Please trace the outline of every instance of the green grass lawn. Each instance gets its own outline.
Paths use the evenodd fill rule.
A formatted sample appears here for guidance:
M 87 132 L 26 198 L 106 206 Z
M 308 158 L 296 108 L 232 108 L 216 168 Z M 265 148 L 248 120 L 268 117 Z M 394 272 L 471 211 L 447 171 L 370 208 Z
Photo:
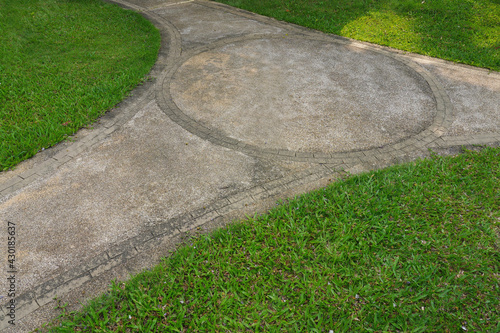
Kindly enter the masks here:
M 97 332 L 248 332 L 326 332 L 330 331 L 422 332 L 500 332 L 500 149 L 488 149 L 481 152 L 471 152 L 454 157 L 437 157 L 349 178 L 282 204 L 264 215 L 236 223 L 214 233 L 193 239 L 151 271 L 139 274 L 126 283 L 116 283 L 109 292 L 78 313 L 62 317 L 50 330 L 56 332 L 90 331 Z
M 399 49 L 499 71 L 500 67 L 500 2 L 496 0 L 337 0 L 217 0 L 217 1 L 285 21 L 326 32 L 359 40 L 366 41 Z
M 193 238 L 152 270 L 139 274 L 126 283 L 116 282 L 108 292 L 77 313 L 66 313 L 41 331 L 68 332 L 80 331 L 106 332 L 279 331 L 336 332 L 341 331 L 408 332 L 500 332 L 500 149 L 487 148 L 481 152 L 470 152 L 454 157 L 437 157 L 348 178 L 322 189 L 282 203 L 267 214 L 235 223 L 214 233 Z M 0 0 L 0 48 L 3 59 L 0 70 L 0 103 L 1 169 L 9 168 L 42 148 L 52 145 L 91 121 L 117 102 L 149 71 L 158 50 L 159 34 L 153 27 L 137 15 L 97 1 L 68 1 Z M 492 69 L 499 70 L 499 1 L 276 1 L 224 0 L 224 2 L 324 31 Z
M 0 171 L 5 170 L 32 156 L 42 149 L 52 146 L 93 121 L 124 98 L 145 76 L 155 62 L 159 48 L 160 36 L 156 28 L 148 21 L 138 14 L 98 0 L 65 1 L 61 0 L 0 0 L 0 91 Z

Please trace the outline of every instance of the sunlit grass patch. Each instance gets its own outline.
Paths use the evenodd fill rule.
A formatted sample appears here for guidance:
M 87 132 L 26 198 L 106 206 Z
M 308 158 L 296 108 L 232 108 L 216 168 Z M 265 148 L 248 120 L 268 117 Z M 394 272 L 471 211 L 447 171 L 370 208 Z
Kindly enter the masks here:
M 333 34 L 392 47 L 399 49 L 495 70 L 500 70 L 500 3 L 492 0 L 405 0 L 385 0 L 379 1 L 353 0 L 324 1 L 316 0 L 271 0 L 267 1 L 245 0 L 217 0 L 220 2 L 275 18 Z
M 394 13 L 390 12 L 375 11 L 369 13 L 350 22 L 341 29 L 341 34 L 355 39 L 369 41 L 376 40 L 379 45 L 390 45 L 396 48 L 404 49 L 408 51 L 417 51 L 417 47 L 421 42 L 421 38 L 413 27 L 414 20 L 407 17 L 402 17 Z

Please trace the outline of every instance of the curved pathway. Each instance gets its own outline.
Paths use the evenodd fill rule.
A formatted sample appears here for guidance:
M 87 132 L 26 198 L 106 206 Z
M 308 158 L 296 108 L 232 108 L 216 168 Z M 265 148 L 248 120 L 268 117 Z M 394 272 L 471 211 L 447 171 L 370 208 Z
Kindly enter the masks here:
M 72 140 L 43 151 L 14 170 L 0 174 L 0 215 L 5 226 L 0 232 L 6 240 L 7 221 L 16 226 L 16 273 L 4 269 L 0 274 L 3 282 L 14 273 L 16 293 L 15 327 L 9 326 L 6 287 L 0 300 L 0 328 L 7 332 L 32 330 L 57 315 L 57 302 L 68 303 L 68 309 L 76 309 L 80 303 L 104 291 L 112 279 L 126 279 L 130 274 L 152 266 L 191 235 L 222 226 L 236 218 L 265 211 L 278 200 L 323 186 L 347 173 L 356 173 L 428 156 L 431 150 L 441 154 L 459 153 L 462 146 L 497 145 L 500 140 L 500 74 L 324 34 L 208 1 L 154 0 L 113 1 L 140 12 L 159 28 L 163 39 L 158 60 L 150 74 L 153 79 L 134 90 L 132 96 L 105 115 L 92 129 L 81 130 Z

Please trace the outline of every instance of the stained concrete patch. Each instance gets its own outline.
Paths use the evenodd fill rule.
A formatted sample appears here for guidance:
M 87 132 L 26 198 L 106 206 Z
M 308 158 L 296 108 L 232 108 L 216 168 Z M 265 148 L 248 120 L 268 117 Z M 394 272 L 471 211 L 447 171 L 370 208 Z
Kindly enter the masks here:
M 241 191 L 259 181 L 280 177 L 285 173 L 285 169 L 261 162 L 237 152 L 213 145 L 185 131 L 166 117 L 153 100 L 117 132 L 90 152 L 82 155 L 67 163 L 49 178 L 34 183 L 28 188 L 0 204 L 0 216 L 17 224 L 19 275 L 18 292 L 23 292 L 58 274 L 108 249 L 112 244 L 136 235 L 159 222 L 202 206 L 229 194 Z M 0 272 L 0 279 L 6 278 L 6 270 Z M 6 228 L 0 232 L 5 236 Z
M 205 126 L 219 130 L 227 136 L 261 148 L 285 149 L 295 151 L 320 152 L 329 153 L 371 148 L 388 144 L 420 132 L 431 124 L 435 111 L 434 99 L 426 81 L 405 65 L 387 56 L 353 47 L 307 39 L 288 38 L 284 39 L 261 39 L 234 43 L 196 55 L 184 63 L 174 76 L 170 91 L 174 101 L 181 111 Z
M 228 37 L 234 37 L 257 33 L 261 34 L 270 33 L 268 34 L 283 32 L 280 28 L 268 25 L 223 11 L 217 10 L 193 3 L 186 3 L 181 5 L 168 7 L 156 10 L 153 12 L 165 18 L 176 26 L 179 31 L 182 38 L 182 44 L 183 48 L 189 48 L 207 44 Z

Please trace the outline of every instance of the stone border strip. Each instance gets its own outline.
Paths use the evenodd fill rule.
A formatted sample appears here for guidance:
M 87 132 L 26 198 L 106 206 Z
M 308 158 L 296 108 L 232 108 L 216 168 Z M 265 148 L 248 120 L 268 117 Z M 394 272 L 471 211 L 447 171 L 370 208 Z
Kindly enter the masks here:
M 430 128 L 413 137 L 417 140 L 415 148 L 425 149 L 426 150 L 437 147 L 442 148 L 448 148 L 459 147 L 465 145 L 483 145 L 500 143 L 500 133 L 474 134 L 459 136 L 451 136 L 441 137 L 453 122 L 453 115 L 452 117 L 453 106 L 444 88 L 436 77 L 416 62 L 429 63 L 438 63 L 442 66 L 449 68 L 459 67 L 470 70 L 482 72 L 492 76 L 496 79 L 500 79 L 500 73 L 486 69 L 453 62 L 445 60 L 407 52 L 380 45 L 364 42 L 332 34 L 328 34 L 312 29 L 304 27 L 291 23 L 276 20 L 276 19 L 208 0 L 193 0 L 196 4 L 214 9 L 221 10 L 232 14 L 237 15 L 263 23 L 276 26 L 305 36 L 319 36 L 323 38 L 326 36 L 342 44 L 355 46 L 361 48 L 367 48 L 381 52 L 390 57 L 397 56 L 398 60 L 402 61 L 413 69 L 418 68 L 419 72 L 430 85 L 433 84 L 436 91 L 433 90 L 435 95 L 443 98 L 444 105 L 446 109 L 444 120 L 440 127 Z M 392 149 L 386 146 L 382 149 L 374 149 L 369 152 L 372 158 L 379 159 L 396 157 L 402 153 L 411 152 L 411 147 L 401 147 L 397 142 Z M 369 163 L 370 159 L 366 160 L 363 156 L 356 154 L 361 159 Z
M 452 62 L 450 61 L 409 52 L 375 44 L 368 42 L 364 42 L 353 39 L 332 34 L 324 33 L 314 29 L 301 26 L 288 22 L 282 21 L 238 8 L 209 0 L 192 0 L 196 4 L 214 9 L 223 11 L 237 15 L 266 24 L 268 24 L 276 26 L 286 30 L 290 30 L 300 34 L 315 36 L 327 36 L 342 42 L 354 45 L 362 48 L 367 47 L 374 48 L 383 51 L 387 51 L 393 54 L 398 54 L 404 57 L 417 58 L 425 62 L 430 60 L 435 63 L 439 63 L 441 66 L 452 67 L 457 67 L 457 66 L 471 70 L 484 72 L 497 78 L 500 78 L 500 72 L 496 72 L 488 69 Z
M 286 190 L 321 179 L 340 174 L 336 170 L 354 168 L 360 163 L 391 160 L 409 152 L 422 151 L 429 147 L 438 147 L 442 148 L 466 144 L 483 144 L 500 141 L 500 133 L 484 134 L 459 137 L 441 137 L 443 131 L 452 121 L 447 111 L 451 104 L 443 88 L 432 76 L 421 70 L 421 74 L 431 87 L 434 83 L 436 99 L 441 98 L 442 120 L 438 118 L 439 126 L 431 127 L 408 140 L 387 147 L 370 150 L 369 152 L 354 152 L 334 154 L 320 154 L 287 156 L 287 152 L 248 151 L 252 156 L 267 158 L 282 155 L 298 161 L 324 163 L 298 173 L 255 186 L 245 191 L 220 199 L 210 205 L 152 227 L 136 236 L 116 244 L 87 262 L 61 274 L 25 292 L 17 298 L 16 317 L 20 319 L 53 300 L 54 296 L 65 294 L 90 280 L 138 255 L 145 250 L 154 246 L 159 239 L 169 238 L 194 229 L 210 221 L 223 217 L 231 212 L 239 210 L 248 205 L 263 199 L 270 198 Z M 66 152 L 60 152 L 40 165 L 0 185 L 0 195 L 7 195 L 27 185 L 39 177 L 51 172 L 88 148 L 94 145 L 115 131 L 124 123 L 134 115 L 139 107 L 149 102 L 153 88 L 153 83 L 147 83 L 133 91 L 136 95 L 123 101 L 120 115 L 108 114 L 101 118 L 102 127 L 69 147 Z M 141 12 L 159 28 L 164 39 L 158 60 L 150 74 L 152 76 L 162 74 L 162 78 L 175 67 L 170 60 L 180 58 L 180 37 L 175 27 L 160 17 L 139 7 L 120 0 L 107 0 L 109 1 Z M 258 15 L 219 4 L 194 0 L 193 2 L 207 6 L 232 12 L 255 20 Z M 304 34 L 318 34 L 304 28 L 258 16 L 257 20 L 283 26 Z M 0 306 L 0 330 L 6 327 L 4 306 Z M 347 41 L 341 37 L 329 36 L 337 41 Z
M 319 180 L 329 178 L 334 178 L 344 173 L 344 171 L 356 170 L 360 165 L 363 172 L 363 161 L 354 159 L 349 162 L 343 162 L 335 164 L 320 164 L 297 173 L 257 185 L 238 193 L 220 199 L 207 206 L 195 210 L 148 228 L 136 236 L 118 242 L 88 261 L 49 280 L 25 292 L 16 298 L 16 318 L 21 319 L 41 307 L 50 302 L 57 296 L 61 296 L 119 265 L 125 264 L 129 260 L 152 248 L 161 241 L 196 229 L 211 221 L 223 218 L 233 212 L 239 211 L 252 204 L 268 198 L 272 198 L 287 190 Z M 438 141 L 431 147 L 448 148 L 473 144 L 500 143 L 500 132 L 484 135 L 477 135 L 475 140 L 471 140 L 466 137 L 448 137 L 442 138 L 443 142 L 448 142 L 450 146 Z M 385 160 L 369 160 L 364 162 L 399 161 L 406 153 L 402 150 L 399 154 L 388 154 Z M 6 310 L 4 304 L 0 308 L 0 330 L 5 328 L 9 325 L 5 319 Z
M 452 122 L 452 114 L 453 106 L 444 88 L 434 76 L 417 64 L 394 53 L 362 44 L 355 46 L 363 49 L 382 54 L 402 63 L 422 77 L 428 84 L 434 96 L 436 104 L 436 114 L 431 125 L 426 129 L 415 135 L 379 148 L 346 152 L 330 153 L 320 153 L 292 151 L 284 149 L 277 149 L 261 148 L 227 136 L 219 131 L 205 126 L 185 114 L 174 102 L 170 93 L 170 84 L 177 70 L 189 59 L 201 53 L 235 43 L 261 39 L 273 39 L 292 38 L 313 40 L 344 45 L 353 45 L 349 42 L 326 36 L 286 34 L 251 34 L 241 37 L 228 37 L 207 45 L 193 49 L 183 54 L 172 67 L 162 74 L 156 87 L 156 98 L 159 106 L 172 120 L 191 133 L 214 144 L 238 151 L 248 155 L 260 158 L 282 159 L 300 162 L 321 163 L 330 163 L 349 162 L 353 160 L 367 161 L 371 159 L 381 159 L 392 152 L 400 150 L 407 152 L 425 147 L 442 135 Z
M 449 139 L 438 140 L 452 121 L 450 112 L 452 105 L 443 87 L 436 79 L 414 62 L 406 60 L 403 56 L 397 56 L 398 60 L 403 62 L 419 73 L 428 82 L 436 97 L 437 106 L 444 113 L 442 126 L 433 126 L 408 140 L 387 146 L 366 151 L 357 151 L 333 154 L 292 152 L 284 150 L 260 149 L 227 137 L 211 136 L 214 143 L 233 149 L 239 149 L 249 155 L 262 158 L 278 158 L 304 162 L 323 163 L 347 163 L 351 161 L 367 161 L 384 158 L 388 155 L 394 155 L 396 151 L 401 150 L 408 152 L 415 148 L 419 148 L 454 145 Z M 104 139 L 116 130 L 135 114 L 135 110 L 141 105 L 129 105 L 142 97 L 146 98 L 144 89 L 148 91 L 154 88 L 147 81 L 142 88 L 134 90 L 135 95 L 122 102 L 121 106 L 126 105 L 121 114 L 117 116 L 107 113 L 99 121 L 104 122 L 101 127 L 59 153 L 22 174 L 15 176 L 0 184 L 0 197 L 7 196 L 26 186 L 40 177 L 51 173 L 56 169 L 87 149 Z M 157 62 L 149 75 L 157 76 L 161 73 L 168 73 L 173 66 L 170 60 L 179 58 L 181 53 L 180 36 L 176 28 L 160 16 L 148 10 L 121 0 L 106 0 L 120 6 L 140 12 L 154 23 L 156 27 L 160 29 L 163 41 Z M 264 23 L 274 25 L 303 35 L 318 36 L 319 32 L 252 13 L 217 3 L 198 0 L 193 0 L 188 2 L 225 11 Z M 343 44 L 349 44 L 364 48 L 370 48 L 394 58 L 398 50 L 387 52 L 387 48 L 351 40 L 339 36 L 329 35 L 328 40 Z M 476 140 L 476 135 L 462 137 L 460 142 L 464 144 L 479 140 L 476 144 L 488 143 L 488 136 Z M 205 128 L 198 128 L 190 126 L 188 130 L 201 137 L 207 139 L 211 137 Z M 497 137 L 490 137 L 495 142 Z M 438 121 L 442 118 L 436 116 Z M 200 52 L 205 51 L 201 47 Z
M 123 107 L 121 109 L 122 113 L 110 116 L 106 115 L 101 118 L 106 120 L 99 127 L 99 129 L 92 132 L 80 140 L 79 140 L 38 165 L 26 171 L 19 175 L 13 177 L 0 185 L 0 196 L 7 196 L 26 186 L 35 180 L 41 177 L 52 173 L 58 168 L 74 158 L 89 148 L 95 145 L 115 131 L 125 122 L 135 114 L 136 110 L 148 102 L 151 95 L 152 85 L 150 85 L 143 91 L 139 92 L 139 96 L 135 96 L 128 101 L 120 103 Z
M 258 185 L 239 193 L 220 199 L 205 207 L 193 211 L 151 227 L 136 236 L 129 238 L 111 246 L 108 250 L 97 255 L 90 260 L 47 281 L 16 297 L 16 319 L 21 319 L 32 312 L 52 301 L 56 296 L 60 296 L 82 285 L 86 282 L 119 265 L 120 265 L 137 256 L 142 252 L 155 246 L 161 239 L 170 238 L 195 229 L 210 221 L 222 218 L 231 213 L 242 209 L 247 206 L 264 199 L 271 198 L 286 190 L 328 177 L 332 177 L 340 173 L 335 169 L 349 167 L 351 165 L 340 165 L 336 166 L 319 165 L 300 172 Z M 4 329 L 9 325 L 5 318 L 6 311 L 4 306 L 0 306 L 0 329 Z
M 445 136 L 441 137 L 433 142 L 428 148 L 448 148 L 458 146 L 466 146 L 481 145 L 492 144 L 500 142 L 500 133 L 486 133 L 484 134 L 476 134 L 461 136 Z
M 50 302 L 57 296 L 61 296 L 119 265 L 125 264 L 129 260 L 139 255 L 146 250 L 150 249 L 164 239 L 172 238 L 180 234 L 194 230 L 213 220 L 223 218 L 231 213 L 242 209 L 261 200 L 272 198 L 287 190 L 322 179 L 334 178 L 346 171 L 353 170 L 367 162 L 396 161 L 405 155 L 404 150 L 394 154 L 387 154 L 383 160 L 364 160 L 352 158 L 350 161 L 333 164 L 320 164 L 297 173 L 254 186 L 241 192 L 220 199 L 207 206 L 192 211 L 180 216 L 165 221 L 149 228 L 137 235 L 119 242 L 109 247 L 109 249 L 97 255 L 88 261 L 49 280 L 25 292 L 16 298 L 16 318 L 21 319 L 41 307 Z M 483 144 L 495 142 L 500 144 L 500 132 L 482 135 L 477 135 L 472 140 L 467 137 L 444 137 L 429 145 L 429 147 L 448 148 L 458 147 L 466 145 Z M 0 306 L 0 329 L 7 328 L 7 323 L 5 319 L 5 306 Z M 415 149 L 423 153 L 426 149 Z
M 148 81 L 134 89 L 130 96 L 118 104 L 119 112 L 107 112 L 93 124 L 99 127 L 83 138 L 75 142 L 52 157 L 24 172 L 11 178 L 0 184 L 0 198 L 12 194 L 43 176 L 51 174 L 58 168 L 74 158 L 78 155 L 100 142 L 118 129 L 136 114 L 136 112 L 152 100 L 154 96 L 154 89 L 155 83 Z M 145 12 L 138 7 L 119 0 L 106 0 L 109 2 L 114 3 L 128 9 L 133 9 L 139 11 L 159 29 L 162 39 L 161 45 L 157 60 L 147 77 L 157 77 L 168 68 L 167 64 L 171 63 L 180 56 L 181 51 L 180 42 L 180 36 L 178 32 L 170 23 L 154 13 Z

